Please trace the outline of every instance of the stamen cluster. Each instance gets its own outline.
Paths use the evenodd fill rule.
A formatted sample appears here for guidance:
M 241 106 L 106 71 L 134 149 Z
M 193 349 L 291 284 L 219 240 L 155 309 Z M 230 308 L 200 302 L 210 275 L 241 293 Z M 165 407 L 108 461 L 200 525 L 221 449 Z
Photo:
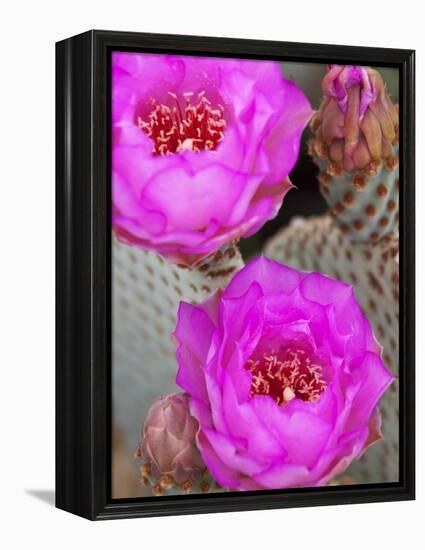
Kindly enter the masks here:
M 138 117 L 138 125 L 152 140 L 154 144 L 153 151 L 154 155 L 166 155 L 189 150 L 196 152 L 204 150 L 215 150 L 219 142 L 223 140 L 226 123 L 224 116 L 224 107 L 220 104 L 215 109 L 202 91 L 197 94 L 197 102 L 193 105 L 191 101 L 194 94 L 190 92 L 183 94 L 186 106 L 182 109 L 178 96 L 172 92 L 168 92 L 175 102 L 174 106 L 170 107 L 164 104 L 159 104 L 152 98 L 152 104 L 153 108 L 146 121 Z
M 305 401 L 314 402 L 318 401 L 323 391 L 327 388 L 327 384 L 323 377 L 323 370 L 321 365 L 308 355 L 306 351 L 299 349 L 286 348 L 277 352 L 264 353 L 261 359 L 249 359 L 245 367 L 252 375 L 252 380 L 250 396 L 259 395 L 270 395 L 278 405 L 282 406 L 296 397 Z

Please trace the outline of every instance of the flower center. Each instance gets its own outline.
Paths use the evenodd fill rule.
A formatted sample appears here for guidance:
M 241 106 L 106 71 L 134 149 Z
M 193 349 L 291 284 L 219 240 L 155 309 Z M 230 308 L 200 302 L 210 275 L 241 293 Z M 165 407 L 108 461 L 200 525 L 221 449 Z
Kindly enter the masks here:
M 283 406 L 296 397 L 305 401 L 314 402 L 318 401 L 323 391 L 327 388 L 327 384 L 323 377 L 323 367 L 303 350 L 288 348 L 276 352 L 264 353 L 262 357 L 254 359 L 249 359 L 245 367 L 252 375 L 250 396 L 259 395 L 269 395 L 278 405 Z
M 215 150 L 219 142 L 223 140 L 226 123 L 224 116 L 224 107 L 220 104 L 214 109 L 204 92 L 197 93 L 195 102 L 191 103 L 194 95 L 192 92 L 183 94 L 185 105 L 183 110 L 176 94 L 168 92 L 176 105 L 170 106 L 163 104 L 157 104 L 153 98 L 152 102 L 153 108 L 146 121 L 138 116 L 138 125 L 152 140 L 154 144 L 153 154 L 158 155 L 163 155 L 181 152 L 187 150 L 198 152 L 202 150 Z

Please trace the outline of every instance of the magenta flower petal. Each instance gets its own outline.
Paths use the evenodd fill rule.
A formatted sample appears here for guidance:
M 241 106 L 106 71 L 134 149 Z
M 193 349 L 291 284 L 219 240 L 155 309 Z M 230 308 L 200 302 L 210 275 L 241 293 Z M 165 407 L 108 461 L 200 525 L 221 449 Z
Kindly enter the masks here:
M 274 433 L 287 453 L 285 459 L 288 463 L 302 464 L 310 468 L 315 463 L 326 444 L 331 434 L 333 427 L 332 423 L 304 407 L 300 410 L 291 413 L 280 407 L 275 407 L 275 402 L 266 396 L 256 396 L 253 400 L 253 405 L 256 415 L 261 418 L 267 419 L 267 425 L 272 426 Z
M 335 477 L 343 472 L 351 463 L 355 459 L 359 458 L 367 447 L 367 442 L 369 431 L 367 426 L 355 432 L 352 432 L 342 435 L 337 444 L 331 446 L 322 453 L 318 462 L 312 470 L 314 477 L 319 477 L 316 485 L 320 486 L 327 483 Z
M 167 230 L 195 231 L 200 227 L 207 226 L 212 219 L 226 226 L 232 213 L 232 205 L 237 203 L 247 184 L 248 179 L 246 174 L 233 171 L 219 165 L 212 164 L 192 173 L 187 168 L 179 167 L 172 167 L 156 174 L 148 181 L 141 195 L 141 203 L 148 208 L 154 208 L 162 212 L 167 212 Z M 174 208 L 167 210 L 168 203 L 173 203 Z M 191 200 L 181 201 L 182 196 L 187 196 Z
M 241 453 L 239 449 L 243 448 L 243 444 L 235 445 L 235 440 L 230 439 L 225 435 L 215 429 L 205 428 L 202 431 L 214 451 L 219 455 L 222 462 L 228 467 L 238 471 L 242 471 L 249 476 L 259 472 L 261 467 L 259 463 L 254 457 L 247 453 Z
M 226 465 L 224 461 L 218 456 L 215 450 L 211 445 L 208 439 L 203 431 L 199 431 L 197 437 L 197 442 L 198 448 L 203 448 L 202 456 L 209 470 L 217 482 L 226 487 L 230 487 L 237 486 L 239 482 L 239 476 L 238 471 Z
M 368 426 L 369 431 L 367 440 L 364 447 L 363 454 L 367 448 L 372 445 L 376 442 L 383 438 L 383 433 L 382 435 L 381 427 L 382 419 L 381 414 L 378 408 L 375 409 L 369 419 Z
M 308 107 L 303 100 L 303 95 L 293 82 L 285 81 L 284 98 L 284 109 L 276 126 L 276 130 L 266 142 L 265 147 L 272 172 L 279 172 L 285 175 L 291 171 L 298 157 L 303 129 L 303 121 L 310 116 L 307 111 Z M 288 154 L 284 157 L 283 162 L 279 155 L 283 144 Z M 304 106 L 303 109 L 299 109 L 300 104 Z
M 387 370 L 379 357 L 374 353 L 366 352 L 358 369 L 358 373 L 354 370 L 353 375 L 361 377 L 362 383 L 361 388 L 353 400 L 352 407 L 352 413 L 346 428 L 353 429 L 357 429 L 367 423 L 377 405 L 378 395 L 384 392 L 394 379 L 391 373 Z
M 182 344 L 178 351 L 180 368 L 178 372 L 176 382 L 179 385 L 192 395 L 205 402 L 208 400 L 202 366 L 205 364 L 215 327 L 205 311 L 195 306 L 182 302 L 179 307 L 177 328 L 174 334 L 175 339 Z M 188 330 L 192 331 L 199 334 L 199 338 L 194 339 L 190 338 Z M 183 325 L 187 330 L 182 330 Z
M 264 489 L 271 489 L 287 487 L 295 487 L 308 486 L 309 475 L 309 471 L 306 467 L 295 464 L 281 463 L 271 465 L 266 471 L 254 476 L 255 481 Z
M 252 261 L 242 270 L 237 273 L 229 284 L 223 297 L 223 299 L 241 296 L 254 281 L 258 283 L 265 293 L 270 294 L 274 292 L 279 292 L 285 294 L 289 294 L 297 288 L 302 278 L 302 273 L 292 268 L 271 261 L 261 256 Z
M 283 77 L 279 64 L 274 62 L 173 56 L 156 54 L 114 53 L 112 62 L 113 182 L 113 228 L 118 239 L 137 247 L 156 251 L 173 262 L 193 265 L 228 242 L 251 234 L 276 215 L 286 194 L 292 187 L 288 177 L 298 157 L 302 131 L 312 114 L 309 102 L 297 87 Z
M 393 378 L 382 362 L 378 345 L 369 324 L 357 304 L 351 287 L 321 274 L 301 272 L 259 257 L 237 273 L 224 291 L 216 294 L 204 306 L 181 306 L 175 335 L 179 368 L 177 381 L 190 395 L 191 413 L 199 422 L 197 443 L 203 459 L 218 482 L 232 489 L 248 490 L 322 485 L 344 470 L 372 444 L 381 438 L 378 403 Z

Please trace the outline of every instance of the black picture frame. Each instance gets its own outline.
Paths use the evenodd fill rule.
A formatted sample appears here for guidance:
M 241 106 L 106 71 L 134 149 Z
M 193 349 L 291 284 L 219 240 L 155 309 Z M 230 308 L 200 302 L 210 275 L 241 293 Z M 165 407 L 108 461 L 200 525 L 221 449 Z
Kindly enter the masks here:
M 166 515 L 405 500 L 414 499 L 415 492 L 414 251 L 415 106 L 414 99 L 414 51 L 410 50 L 294 43 L 235 39 L 102 31 L 93 30 L 56 43 L 56 387 L 56 507 L 92 520 Z M 394 483 L 238 493 L 118 500 L 110 499 L 111 442 L 110 319 L 111 276 L 110 223 L 110 96 L 110 51 L 135 49 L 142 51 L 294 61 L 388 66 L 398 68 L 400 77 L 400 161 L 402 189 L 400 204 L 400 359 L 402 375 L 400 381 L 400 480 Z

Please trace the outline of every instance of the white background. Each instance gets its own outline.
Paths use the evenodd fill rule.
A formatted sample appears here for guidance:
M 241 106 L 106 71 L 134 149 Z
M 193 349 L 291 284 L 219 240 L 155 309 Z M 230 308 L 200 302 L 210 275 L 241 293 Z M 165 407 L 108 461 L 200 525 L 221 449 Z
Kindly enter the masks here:
M 422 3 L 412 0 L 396 1 L 263 0 L 254 3 L 236 0 L 117 0 L 71 0 L 49 1 L 3 2 L 0 11 L 0 138 L 1 142 L 0 185 L 0 367 L 0 464 L 0 543 L 3 548 L 117 548 L 224 548 L 317 548 L 336 549 L 420 547 L 424 539 L 424 411 L 423 336 L 425 303 L 423 245 L 425 236 L 423 151 L 425 147 L 423 120 L 425 100 L 424 71 L 424 22 L 419 10 Z M 417 310 L 418 458 L 418 500 L 414 502 L 377 504 L 102 522 L 92 523 L 57 510 L 49 502 L 54 483 L 54 42 L 90 28 L 252 38 L 417 49 L 417 209 L 418 213 Z

